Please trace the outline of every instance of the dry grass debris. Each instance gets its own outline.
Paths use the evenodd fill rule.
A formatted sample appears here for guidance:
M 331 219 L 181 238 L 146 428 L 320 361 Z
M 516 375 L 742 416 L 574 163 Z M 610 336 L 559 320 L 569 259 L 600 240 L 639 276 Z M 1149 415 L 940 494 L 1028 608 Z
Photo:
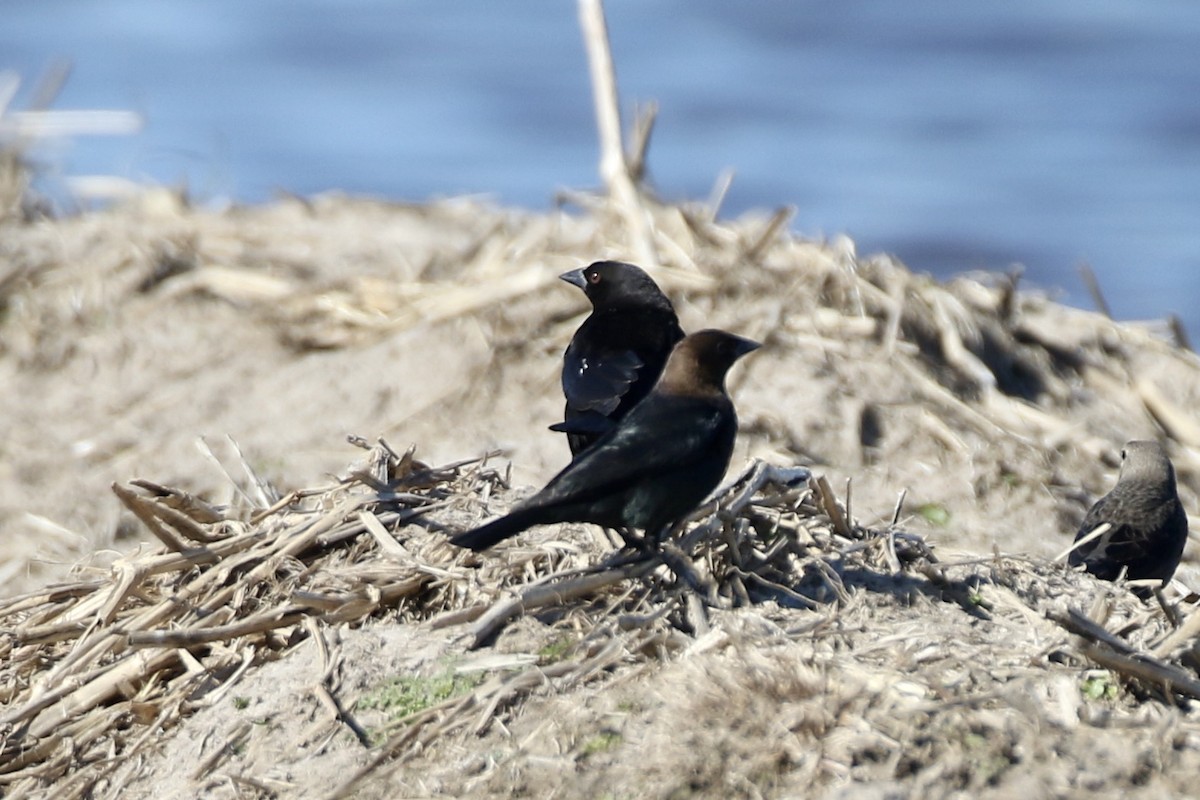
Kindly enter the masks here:
M 666 737 L 669 743 L 647 773 L 658 796 L 750 794 L 863 778 L 974 791 L 1003 784 L 1015 771 L 1029 721 L 1075 727 L 1091 713 L 1115 715 L 1136 728 L 1163 722 L 1143 701 L 1170 709 L 1200 695 L 1191 627 L 1180 633 L 1130 593 L 1046 562 L 1002 555 L 956 563 L 940 563 L 921 537 L 894 527 L 865 529 L 809 470 L 754 464 L 726 487 L 662 553 L 605 553 L 605 544 L 568 525 L 479 556 L 446 545 L 444 530 L 479 522 L 494 494 L 507 494 L 504 477 L 484 459 L 432 468 L 381 443 L 334 485 L 280 495 L 252 475 L 235 505 L 218 506 L 146 481 L 112 488 L 162 546 L 115 562 L 110 579 L 75 582 L 12 598 L 0 605 L 3 702 L 0 780 L 8 796 L 105 797 L 145 789 L 165 735 L 186 726 L 192 713 L 221 702 L 252 671 L 284 658 L 305 640 L 316 644 L 324 667 L 307 702 L 326 709 L 326 733 L 357 766 L 334 781 L 273 784 L 271 776 L 229 772 L 255 731 L 243 721 L 173 788 L 183 796 L 225 775 L 260 792 L 336 797 L 379 786 L 400 766 L 447 749 L 468 750 L 526 718 L 521 706 L 662 672 L 637 699 L 663 711 L 573 743 L 576 759 L 603 763 L 632 736 Z M 372 621 L 450 631 L 467 650 L 495 642 L 506 622 L 529 613 L 573 640 L 568 647 L 477 662 L 463 671 L 488 675 L 415 707 L 370 732 L 343 691 L 328 641 Z M 611 762 L 580 783 L 558 781 L 553 791 L 579 797 L 601 789 L 601 777 L 634 794 L 648 776 L 630 774 L 635 764 Z M 526 757 L 519 747 L 475 768 L 443 793 L 470 793 L 494 783 Z M 1100 664 L 1102 712 L 1088 710 L 1089 684 L 1075 685 L 1087 659 Z M 1180 740 L 1200 744 L 1200 722 L 1187 715 L 1171 722 Z M 1043 708 L 1022 693 L 1055 685 L 1054 703 Z M 660 728 L 675 718 L 688 735 L 671 737 Z M 711 727 L 687 726 L 689 716 L 712 719 Z M 784 738 L 764 754 L 757 742 Z
M 879 797 L 1191 797 L 1200 767 L 1200 658 L 1192 547 L 1165 609 L 1054 562 L 1092 499 L 1107 486 L 1121 441 L 1156 436 L 1167 443 L 1188 509 L 1200 498 L 1200 364 L 1177 323 L 1129 324 L 1061 306 L 1019 285 L 1019 273 L 933 281 L 880 254 L 862 258 L 848 238 L 814 241 L 790 233 L 794 209 L 722 221 L 723 177 L 707 203 L 662 204 L 639 185 L 653 116 L 640 120 L 633 154 L 625 153 L 601 6 L 580 5 L 597 91 L 606 196 L 566 192 L 550 214 L 515 213 L 466 198 L 416 206 L 324 196 L 249 208 L 199 211 L 171 191 L 137 192 L 122 207 L 56 220 L 32 212 L 19 147 L 0 155 L 0 578 L 0 784 L 4 797 Z M 658 553 L 622 553 L 590 525 L 545 526 L 479 555 L 448 547 L 445 535 L 497 514 L 565 462 L 565 445 L 544 429 L 562 407 L 553 378 L 583 303 L 554 283 L 556 273 L 602 257 L 640 260 L 676 302 L 685 329 L 720 326 L 767 343 L 733 378 L 744 469 Z M 382 437 L 336 479 L 312 483 L 343 464 L 347 430 Z M 50 117 L 6 114 L 10 95 L 0 75 L 0 132 Z M 428 464 L 384 441 L 420 442 Z M 196 436 L 207 468 L 194 470 Z
M 654 273 L 676 300 L 685 329 L 714 324 L 767 342 L 732 378 L 743 431 L 735 463 L 752 465 L 655 561 L 620 556 L 589 526 L 550 526 L 479 557 L 450 550 L 443 536 L 496 513 L 563 464 L 566 448 L 543 427 L 561 411 L 554 377 L 582 303 L 553 277 L 584 260 L 623 255 L 624 221 L 602 198 L 572 194 L 572 213 L 522 214 L 463 200 L 418 207 L 328 197 L 220 212 L 195 210 L 161 192 L 130 206 L 68 219 L 10 223 L 0 244 L 0 366 L 4 453 L 0 529 L 11 544 L 3 557 L 0 783 L 8 796 L 362 795 L 535 796 L 842 796 L 859 792 L 927 797 L 1032 791 L 1183 795 L 1199 765 L 1192 547 L 1173 601 L 1183 620 L 1176 631 L 1158 608 L 1050 562 L 1112 475 L 1120 442 L 1153 435 L 1167 442 L 1187 508 L 1198 508 L 1200 453 L 1186 410 L 1200 401 L 1200 363 L 1162 324 L 1121 324 L 1020 289 L 1015 276 L 971 276 L 940 284 L 884 256 L 859 257 L 848 240 L 808 241 L 786 231 L 781 214 L 720 221 L 715 206 L 642 203 L 661 265 Z M 340 480 L 313 480 L 343 466 L 346 430 L 420 444 L 429 468 L 380 444 Z M 438 682 L 446 673 L 475 675 L 423 706 L 374 703 L 396 679 Z M 456 461 L 502 447 L 508 460 Z M 196 434 L 213 443 L 196 461 Z

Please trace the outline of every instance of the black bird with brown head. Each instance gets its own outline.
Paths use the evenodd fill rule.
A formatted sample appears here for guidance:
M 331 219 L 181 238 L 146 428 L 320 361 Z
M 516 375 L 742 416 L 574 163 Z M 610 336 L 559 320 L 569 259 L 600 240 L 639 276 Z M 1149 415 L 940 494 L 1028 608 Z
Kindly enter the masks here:
M 562 522 L 589 522 L 619 530 L 640 529 L 655 541 L 696 507 L 717 486 L 727 469 L 737 433 L 737 415 L 725 388 L 725 374 L 739 358 L 759 347 L 759 343 L 718 330 L 704 330 L 684 338 L 672 351 L 662 375 L 651 392 L 614 427 L 578 456 L 539 492 L 516 506 L 509 514 L 483 526 L 451 537 L 452 544 L 481 551 L 534 525 Z

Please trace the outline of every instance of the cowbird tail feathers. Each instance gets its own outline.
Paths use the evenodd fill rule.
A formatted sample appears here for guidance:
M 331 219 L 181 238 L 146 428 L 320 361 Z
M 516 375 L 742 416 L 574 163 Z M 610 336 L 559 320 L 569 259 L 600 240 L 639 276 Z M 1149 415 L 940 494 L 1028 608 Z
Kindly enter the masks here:
M 513 536 L 540 522 L 533 510 L 516 510 L 509 514 L 477 528 L 455 535 L 449 539 L 451 544 L 477 551 L 485 550 L 504 540 Z
M 597 438 L 610 430 L 615 426 L 613 421 L 598 414 L 590 413 L 573 417 L 549 426 L 551 431 L 573 434 L 590 435 Z

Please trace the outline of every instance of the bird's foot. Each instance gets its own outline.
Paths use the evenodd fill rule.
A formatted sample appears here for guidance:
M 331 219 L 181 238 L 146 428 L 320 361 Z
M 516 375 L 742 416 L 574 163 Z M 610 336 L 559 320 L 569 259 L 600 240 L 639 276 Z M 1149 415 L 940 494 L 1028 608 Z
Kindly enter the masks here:
M 625 547 L 635 552 L 642 553 L 648 553 L 657 548 L 657 542 L 650 541 L 647 537 L 636 535 L 630 528 L 617 528 L 616 533 L 621 537 Z

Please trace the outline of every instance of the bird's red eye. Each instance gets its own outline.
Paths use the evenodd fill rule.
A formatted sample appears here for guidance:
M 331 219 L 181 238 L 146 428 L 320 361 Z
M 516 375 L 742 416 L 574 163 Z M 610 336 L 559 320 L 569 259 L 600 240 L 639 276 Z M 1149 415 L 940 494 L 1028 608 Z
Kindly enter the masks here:
M 589 283 L 594 284 L 598 284 L 602 278 L 598 272 L 591 272 L 587 274 L 587 279 Z

